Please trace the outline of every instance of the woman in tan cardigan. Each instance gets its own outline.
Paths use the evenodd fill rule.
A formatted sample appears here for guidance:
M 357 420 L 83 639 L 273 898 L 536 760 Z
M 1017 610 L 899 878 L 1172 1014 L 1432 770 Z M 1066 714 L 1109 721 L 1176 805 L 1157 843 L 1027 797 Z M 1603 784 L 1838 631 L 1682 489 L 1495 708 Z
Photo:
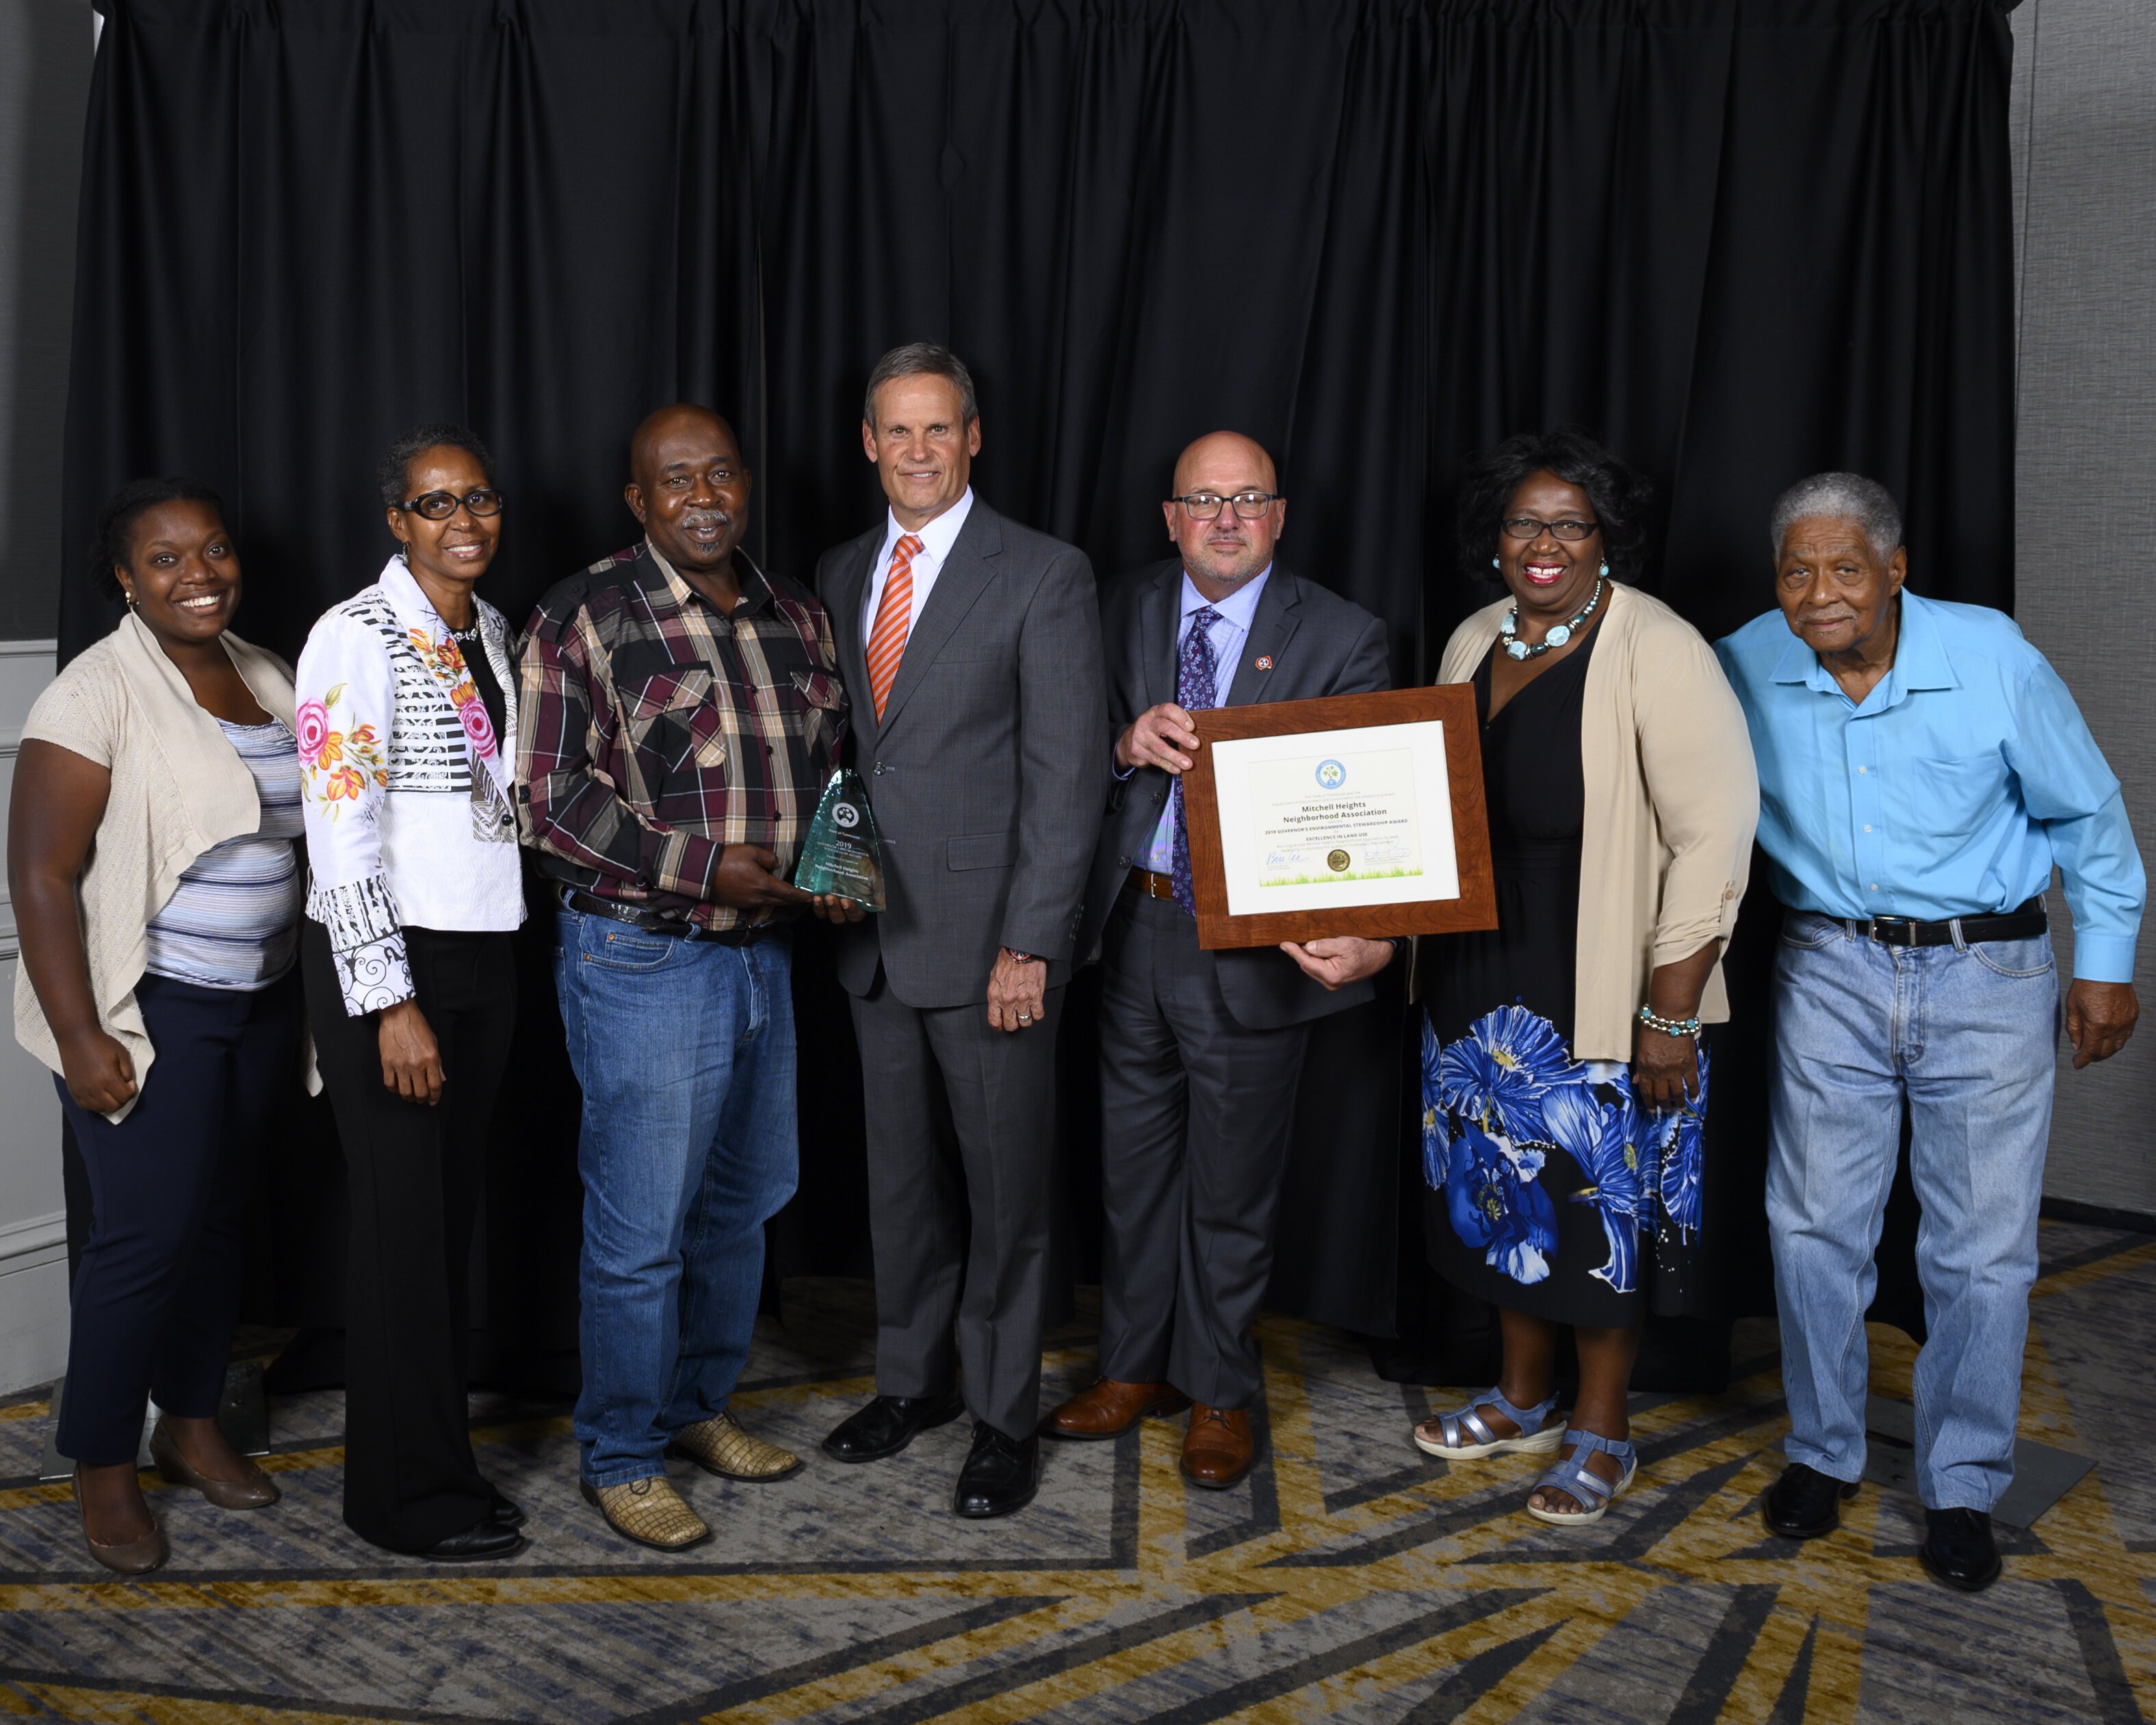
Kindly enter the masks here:
M 93 1220 L 72 1291 L 69 1359 L 57 1443 L 75 1463 L 75 1487 L 91 1555 L 110 1569 L 139 1574 L 164 1562 L 167 1543 L 139 1489 L 136 1461 L 148 1400 L 162 1410 L 150 1446 L 160 1473 L 226 1509 L 259 1509 L 280 1496 L 268 1476 L 236 1451 L 215 1424 L 240 1289 L 242 1221 L 255 1152 L 280 1090 L 297 1075 L 299 1002 L 295 958 L 302 886 L 294 842 L 301 825 L 290 670 L 228 631 L 240 597 L 239 565 L 215 494 L 194 481 L 162 479 L 131 484 L 100 514 L 92 574 L 129 605 L 117 629 L 71 661 L 35 703 L 23 732 L 9 807 L 8 872 L 23 949 L 15 1005 L 18 1040 L 52 1070 L 90 1178 Z
M 1706 641 L 1671 609 L 1614 578 L 1631 574 L 1641 554 L 1645 485 L 1583 433 L 1511 439 L 1477 462 L 1462 488 L 1459 531 L 1470 570 L 1492 565 L 1510 594 L 1463 623 L 1446 648 L 1438 680 L 1474 685 L 1501 919 L 1497 930 L 1430 939 L 1423 951 L 1425 1232 L 1433 1263 L 1450 1282 L 1501 1308 L 1504 1355 L 1500 1384 L 1463 1408 L 1417 1426 L 1418 1446 L 1454 1461 L 1516 1450 L 1558 1456 L 1527 1499 L 1532 1516 L 1563 1525 L 1596 1521 L 1635 1469 L 1625 1404 L 1644 1309 L 1643 1278 L 1691 1247 L 1700 1219 L 1702 1124 L 1709 1073 L 1700 1027 L 1728 1016 L 1718 964 L 1746 881 L 1758 793 L 1742 714 Z M 1554 1373 L 1562 1325 L 1574 1330 L 1581 1386 L 1569 1422 L 1555 1414 Z

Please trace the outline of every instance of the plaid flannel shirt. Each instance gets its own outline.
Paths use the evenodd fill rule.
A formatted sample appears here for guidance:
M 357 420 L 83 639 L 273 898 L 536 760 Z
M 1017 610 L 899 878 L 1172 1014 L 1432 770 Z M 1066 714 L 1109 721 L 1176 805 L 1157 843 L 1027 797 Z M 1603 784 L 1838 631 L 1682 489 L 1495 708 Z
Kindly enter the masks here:
M 808 591 L 735 555 L 742 599 L 731 619 L 697 593 L 645 541 L 554 587 L 531 615 L 520 656 L 516 799 L 525 842 L 540 852 L 542 873 L 576 888 L 724 931 L 741 924 L 744 912 L 708 901 L 709 881 L 722 846 L 754 843 L 778 854 L 779 874 L 788 875 L 843 740 L 844 704 L 827 615 Z

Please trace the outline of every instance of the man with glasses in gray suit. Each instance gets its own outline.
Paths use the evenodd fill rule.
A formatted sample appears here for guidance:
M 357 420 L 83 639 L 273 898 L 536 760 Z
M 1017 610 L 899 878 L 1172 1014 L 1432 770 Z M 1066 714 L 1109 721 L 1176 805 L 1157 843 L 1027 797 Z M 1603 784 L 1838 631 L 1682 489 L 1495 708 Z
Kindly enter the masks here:
M 1055 1411 L 1047 1430 L 1061 1439 L 1111 1439 L 1144 1416 L 1190 1409 L 1180 1466 L 1192 1484 L 1219 1490 L 1240 1481 L 1255 1460 L 1250 1409 L 1261 1389 L 1261 1358 L 1251 1331 L 1267 1281 L 1296 1091 L 1312 1020 L 1373 998 L 1372 978 L 1395 957 L 1396 943 L 1347 937 L 1217 953 L 1199 949 L 1181 777 L 1195 761 L 1194 710 L 1379 691 L 1389 685 L 1385 628 L 1378 618 L 1278 564 L 1274 551 L 1286 516 L 1270 456 L 1249 437 L 1219 432 L 1193 443 L 1178 461 L 1164 513 L 1176 557 L 1121 580 L 1109 595 L 1105 626 L 1115 784 L 1095 860 L 1080 952 L 1101 940 L 1100 1036 L 1105 1245 L 1099 1379 Z
M 887 909 L 841 932 L 838 974 L 851 1000 L 863 1070 L 878 1327 L 875 1398 L 824 1440 L 828 1455 L 860 1463 L 896 1454 L 922 1431 L 970 1412 L 976 1424 L 952 1507 L 963 1517 L 1005 1515 L 1030 1502 L 1037 1488 L 1040 1359 L 1046 1293 L 1055 1034 L 1106 783 L 1105 696 L 1094 578 L 1082 552 L 1000 516 L 971 490 L 970 463 L 983 443 L 974 386 L 963 364 L 942 347 L 914 343 L 885 354 L 868 380 L 861 438 L 890 503 L 886 521 L 824 555 L 817 574 L 851 705 L 859 767 L 882 844 Z M 947 1101 L 957 1167 L 937 1140 L 938 1101 Z

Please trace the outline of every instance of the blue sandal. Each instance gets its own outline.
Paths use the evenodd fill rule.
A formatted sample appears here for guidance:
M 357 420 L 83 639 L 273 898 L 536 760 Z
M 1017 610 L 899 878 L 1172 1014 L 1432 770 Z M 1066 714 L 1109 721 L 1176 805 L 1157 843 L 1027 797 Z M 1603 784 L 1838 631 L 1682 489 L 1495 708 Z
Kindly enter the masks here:
M 1537 1481 L 1533 1491 L 1558 1490 L 1592 1507 L 1568 1512 L 1537 1508 L 1531 1500 L 1526 1507 L 1530 1516 L 1551 1525 L 1578 1527 L 1601 1520 L 1611 1502 L 1630 1485 L 1638 1467 L 1636 1445 L 1630 1440 L 1613 1440 L 1576 1427 L 1563 1431 L 1559 1443 L 1576 1445 L 1573 1455 L 1552 1466 Z M 1592 1471 L 1587 1462 L 1597 1451 L 1607 1453 L 1620 1463 L 1621 1476 L 1614 1484 Z
M 1439 1415 L 1416 1426 L 1412 1434 L 1414 1443 L 1424 1453 L 1449 1460 L 1470 1460 L 1506 1452 L 1551 1453 L 1559 1446 L 1563 1427 L 1549 1421 L 1558 1398 L 1554 1395 L 1524 1410 L 1511 1403 L 1494 1387 L 1456 1411 Z M 1489 1407 L 1516 1425 L 1517 1435 L 1498 1436 L 1477 1410 Z

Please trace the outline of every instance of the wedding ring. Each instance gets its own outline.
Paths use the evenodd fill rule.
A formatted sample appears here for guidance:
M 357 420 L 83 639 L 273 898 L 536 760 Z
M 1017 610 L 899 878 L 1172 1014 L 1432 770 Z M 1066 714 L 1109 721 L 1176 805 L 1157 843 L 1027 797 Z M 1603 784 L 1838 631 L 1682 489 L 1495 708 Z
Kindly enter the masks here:
M 1018 1020 L 1021 1023 L 1029 1023 L 1032 1021 L 1032 1014 L 1021 1013 L 1018 1014 Z

